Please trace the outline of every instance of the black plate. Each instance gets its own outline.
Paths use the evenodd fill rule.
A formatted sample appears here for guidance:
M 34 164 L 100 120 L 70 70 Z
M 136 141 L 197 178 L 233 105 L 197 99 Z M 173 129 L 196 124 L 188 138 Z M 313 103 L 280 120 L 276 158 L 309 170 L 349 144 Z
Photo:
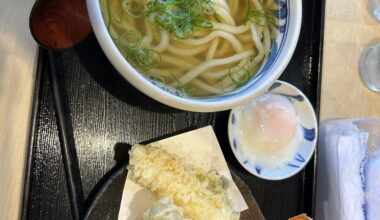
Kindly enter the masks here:
M 111 175 L 101 188 L 95 197 L 88 210 L 84 218 L 86 220 L 117 220 L 125 181 L 126 180 L 127 172 L 126 165 L 124 165 Z M 231 173 L 234 180 L 244 197 L 249 209 L 241 213 L 241 217 L 240 220 L 265 220 L 264 216 L 262 215 L 261 211 L 254 198 L 249 188 L 237 175 L 232 169 Z
M 300 173 L 288 179 L 280 181 L 266 181 L 255 177 L 248 173 L 239 165 L 230 149 L 227 134 L 227 123 L 229 111 L 209 113 L 198 113 L 182 111 L 165 106 L 149 98 L 137 90 L 122 78 L 108 61 L 94 36 L 90 35 L 85 41 L 73 48 L 55 53 L 55 59 L 61 82 L 67 89 L 67 96 L 65 101 L 69 107 L 84 190 L 87 201 L 84 205 L 88 209 L 98 186 L 98 182 L 112 169 L 120 166 L 127 161 L 127 150 L 129 145 L 154 139 L 161 139 L 166 136 L 206 126 L 212 125 L 227 161 L 236 171 L 237 175 L 247 184 L 267 220 L 276 219 L 282 220 L 304 212 L 310 216 L 314 216 L 315 184 L 315 156 Z M 60 150 L 55 115 L 53 109 L 50 83 L 47 75 L 46 56 L 40 52 L 36 82 L 29 149 L 25 180 L 22 219 L 45 219 L 70 220 L 71 216 L 64 172 Z M 292 59 L 280 79 L 296 86 L 307 96 L 318 114 L 322 39 L 323 0 L 303 0 L 303 19 L 299 41 Z

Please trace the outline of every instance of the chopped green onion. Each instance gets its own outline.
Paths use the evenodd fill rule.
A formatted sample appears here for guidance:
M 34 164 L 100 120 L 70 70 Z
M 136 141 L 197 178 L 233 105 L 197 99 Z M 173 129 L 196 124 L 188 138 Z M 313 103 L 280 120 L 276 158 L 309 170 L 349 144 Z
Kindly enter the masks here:
M 173 78 L 177 83 L 177 85 L 178 86 L 174 87 L 183 93 L 186 94 L 190 96 L 192 96 L 196 95 L 197 91 L 198 90 L 194 87 L 191 87 L 191 86 L 187 84 L 185 86 L 172 72 L 171 74 Z
M 107 0 L 107 12 L 108 18 L 107 29 L 110 30 L 112 20 L 111 17 L 112 17 L 111 13 L 110 4 L 110 0 Z
M 140 48 L 142 49 L 131 50 L 127 50 L 126 54 L 126 58 L 134 67 L 145 70 L 148 70 L 156 66 L 160 63 L 161 59 L 159 52 L 158 52 L 154 50 L 145 48 Z
M 232 72 L 230 67 L 229 72 L 229 76 L 232 81 L 235 85 L 240 86 L 246 83 L 250 78 L 250 72 L 248 68 L 241 67 L 239 66 L 233 67 L 239 70 L 233 71 Z
M 150 18 L 160 27 L 166 30 L 174 35 L 179 39 L 185 39 L 190 38 L 197 29 L 203 28 L 209 29 L 213 28 L 212 22 L 208 20 L 208 16 L 209 16 L 215 13 L 214 9 L 213 9 L 211 0 L 148 0 L 147 7 L 145 14 Z
M 251 5 L 249 0 L 247 0 L 248 8 L 247 6 L 246 17 L 246 22 L 250 21 L 251 22 L 261 26 L 276 25 L 276 20 L 274 14 L 270 10 L 260 9 L 252 9 L 250 5 Z
M 136 32 L 132 31 L 126 31 L 119 37 L 118 42 L 119 43 L 125 48 L 132 49 L 137 49 L 140 47 L 142 40 L 141 36 L 139 36 Z
M 159 52 L 155 50 L 151 49 L 147 47 L 142 44 L 142 38 L 140 34 L 136 31 L 131 30 L 127 30 L 115 40 L 115 42 L 126 58 L 132 66 L 141 70 L 148 70 L 158 65 L 161 61 L 161 56 Z
M 190 85 L 186 85 L 184 86 L 182 91 L 186 94 L 190 96 L 195 96 L 197 93 L 197 89 L 194 87 L 188 86 Z
M 164 77 L 162 76 L 158 76 L 148 75 L 147 77 L 151 80 L 157 81 L 158 82 L 164 85 L 166 85 L 166 81 Z
M 127 14 L 133 17 L 141 17 L 143 14 L 144 6 L 139 2 L 141 1 L 135 0 L 122 0 L 122 4 L 121 2 L 122 7 Z

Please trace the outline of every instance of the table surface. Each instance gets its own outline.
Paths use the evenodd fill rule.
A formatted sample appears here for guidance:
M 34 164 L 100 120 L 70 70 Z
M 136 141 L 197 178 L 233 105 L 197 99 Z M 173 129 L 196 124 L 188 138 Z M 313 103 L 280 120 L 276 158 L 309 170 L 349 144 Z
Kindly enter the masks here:
M 7 219 L 11 220 L 19 218 L 22 189 L 23 184 L 25 159 L 27 147 L 33 92 L 35 74 L 37 46 L 29 32 L 28 21 L 28 14 L 35 0 L 0 0 L 0 103 L 0 219 Z
M 28 16 L 34 0 L 0 0 L 0 4 L 7 7 L 0 7 L 0 151 L 0 219 L 18 219 L 20 215 L 20 207 L 24 173 L 25 159 L 27 148 L 33 91 L 35 75 L 37 47 L 29 32 L 28 23 Z M 370 91 L 362 84 L 358 71 L 358 58 L 363 47 L 370 42 L 380 38 L 380 25 L 371 17 L 366 8 L 366 0 L 326 0 L 326 9 L 322 80 L 320 120 L 332 118 L 371 117 L 380 117 L 380 95 Z
M 320 116 L 321 120 L 332 118 L 337 118 L 380 117 L 380 94 L 371 91 L 365 87 L 360 78 L 359 71 L 359 57 L 364 47 L 373 41 L 380 40 L 380 24 L 372 16 L 369 12 L 366 4 L 369 0 L 326 0 L 323 58 L 321 95 L 321 107 Z

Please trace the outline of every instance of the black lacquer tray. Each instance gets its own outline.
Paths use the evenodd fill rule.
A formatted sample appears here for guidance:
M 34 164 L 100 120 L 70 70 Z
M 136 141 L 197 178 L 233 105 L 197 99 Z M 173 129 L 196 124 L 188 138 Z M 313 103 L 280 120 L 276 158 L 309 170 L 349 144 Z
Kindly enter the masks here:
M 228 163 L 236 170 L 237 175 L 249 186 L 266 219 L 270 220 L 275 219 L 283 220 L 304 212 L 314 217 L 316 158 L 312 158 L 307 167 L 298 174 L 288 179 L 280 181 L 265 181 L 251 175 L 242 168 L 233 156 L 228 143 L 227 128 L 228 111 L 213 113 L 198 113 L 182 111 L 168 107 L 153 100 L 137 90 L 121 77 L 107 60 L 93 34 L 83 42 L 74 48 L 54 53 L 60 79 L 67 89 L 67 104 L 70 110 L 75 140 L 86 201 L 85 208 L 89 206 L 100 187 L 115 170 L 127 162 L 129 146 L 134 143 L 146 142 L 212 124 Z M 22 219 L 62 219 L 66 220 L 71 219 L 71 215 L 64 171 L 60 150 L 58 134 L 48 73 L 47 57 L 44 51 L 40 49 L 38 63 L 27 165 L 26 169 L 22 213 Z M 303 17 L 301 33 L 294 56 L 280 79 L 291 83 L 303 91 L 310 100 L 318 115 L 322 56 L 324 0 L 303 0 Z M 120 194 L 114 201 L 122 199 Z

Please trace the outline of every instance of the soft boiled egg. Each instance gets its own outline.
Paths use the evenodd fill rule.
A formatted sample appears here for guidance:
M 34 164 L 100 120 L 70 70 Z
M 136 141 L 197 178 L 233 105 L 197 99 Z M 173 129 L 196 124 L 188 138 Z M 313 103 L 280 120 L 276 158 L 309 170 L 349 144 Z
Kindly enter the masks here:
M 237 133 L 241 142 L 241 151 L 253 162 L 263 167 L 274 169 L 292 160 L 292 159 L 296 153 L 297 147 L 300 141 L 300 130 L 299 121 L 294 107 L 289 99 L 285 96 L 273 94 L 266 94 L 253 101 L 241 109 L 237 127 L 240 129 Z

